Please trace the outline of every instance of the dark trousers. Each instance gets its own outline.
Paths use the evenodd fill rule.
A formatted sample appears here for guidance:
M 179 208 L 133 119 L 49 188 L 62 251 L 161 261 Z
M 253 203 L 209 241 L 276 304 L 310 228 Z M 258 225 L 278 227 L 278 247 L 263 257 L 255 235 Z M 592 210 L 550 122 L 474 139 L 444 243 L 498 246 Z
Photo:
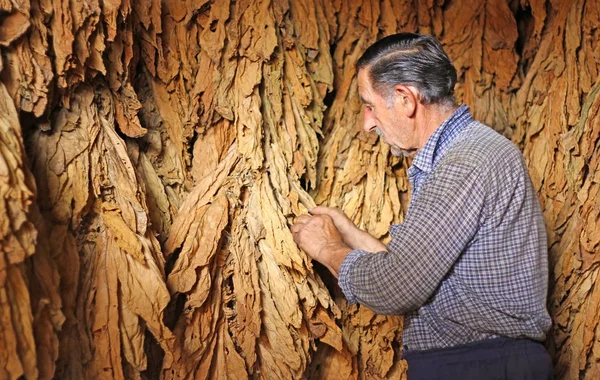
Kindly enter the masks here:
M 514 380 L 553 380 L 553 374 L 552 361 L 544 346 L 538 342 L 526 339 L 512 339 L 503 337 L 485 340 L 448 348 L 418 351 L 407 351 L 403 353 L 403 358 L 407 360 L 408 365 L 407 380 L 434 380 L 439 379 L 450 380 L 454 379 L 461 380 Z

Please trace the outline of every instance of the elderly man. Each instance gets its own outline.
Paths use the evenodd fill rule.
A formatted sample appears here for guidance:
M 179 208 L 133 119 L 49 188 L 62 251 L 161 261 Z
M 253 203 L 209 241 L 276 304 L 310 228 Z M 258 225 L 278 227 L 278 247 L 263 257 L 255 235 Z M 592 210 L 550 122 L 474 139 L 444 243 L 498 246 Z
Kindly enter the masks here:
M 457 76 L 455 68 L 437 40 L 427 35 L 401 33 L 384 38 L 368 48 L 358 62 L 358 88 L 364 107 L 364 131 L 378 133 L 394 155 L 415 155 L 408 173 L 413 195 L 404 222 L 390 227 L 391 241 L 387 246 L 356 226 L 339 210 L 320 206 L 298 218 L 292 229 L 295 241 L 307 254 L 327 267 L 339 280 L 339 285 L 350 303 L 358 302 L 381 314 L 404 314 L 403 356 L 408 362 L 408 379 L 552 379 L 552 363 L 542 343 L 551 324 L 546 307 L 548 266 L 545 227 L 540 207 L 520 151 L 508 140 L 488 127 L 474 120 L 467 105 L 456 106 L 453 91 Z

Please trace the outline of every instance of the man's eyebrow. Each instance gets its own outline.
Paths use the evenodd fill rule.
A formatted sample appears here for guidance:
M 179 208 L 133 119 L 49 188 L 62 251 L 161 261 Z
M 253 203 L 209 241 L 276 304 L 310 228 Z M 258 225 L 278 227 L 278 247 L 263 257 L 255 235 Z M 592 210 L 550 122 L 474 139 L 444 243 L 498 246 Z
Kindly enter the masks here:
M 371 103 L 366 100 L 360 95 L 359 94 L 360 101 L 364 104 L 371 105 Z

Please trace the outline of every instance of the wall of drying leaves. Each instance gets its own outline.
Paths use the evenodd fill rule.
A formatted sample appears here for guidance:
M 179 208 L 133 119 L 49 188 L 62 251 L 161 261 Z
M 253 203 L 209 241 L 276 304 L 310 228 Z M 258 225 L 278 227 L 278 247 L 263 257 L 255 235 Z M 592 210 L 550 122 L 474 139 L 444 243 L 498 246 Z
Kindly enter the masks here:
M 402 30 L 430 33 L 439 37 L 459 70 L 458 97 L 471 106 L 477 116 L 522 147 L 544 211 L 549 234 L 551 271 L 549 307 L 556 324 L 548 340 L 559 379 L 600 379 L 600 75 L 600 2 L 593 0 L 268 0 L 87 0 L 1 0 L 0 5 L 0 325 L 0 378 L 83 379 L 282 378 L 364 379 L 401 378 L 406 366 L 399 358 L 402 318 L 375 315 L 365 307 L 347 305 L 331 278 L 296 248 L 289 231 L 291 221 L 315 203 L 341 207 L 363 228 L 385 240 L 389 224 L 401 221 L 408 199 L 407 160 L 392 157 L 384 144 L 360 131 L 361 109 L 357 94 L 354 63 L 365 48 L 380 37 Z

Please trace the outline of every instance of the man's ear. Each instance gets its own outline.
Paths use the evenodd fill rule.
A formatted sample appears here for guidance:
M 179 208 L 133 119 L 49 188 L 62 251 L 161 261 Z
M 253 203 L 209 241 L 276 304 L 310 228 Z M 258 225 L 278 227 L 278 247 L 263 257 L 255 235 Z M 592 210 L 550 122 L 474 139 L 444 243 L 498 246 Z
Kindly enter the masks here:
M 399 84 L 394 87 L 395 91 L 396 99 L 399 103 L 400 101 L 401 109 L 405 112 L 405 116 L 410 118 L 413 117 L 416 112 L 417 107 L 419 103 L 419 94 L 415 87 Z

